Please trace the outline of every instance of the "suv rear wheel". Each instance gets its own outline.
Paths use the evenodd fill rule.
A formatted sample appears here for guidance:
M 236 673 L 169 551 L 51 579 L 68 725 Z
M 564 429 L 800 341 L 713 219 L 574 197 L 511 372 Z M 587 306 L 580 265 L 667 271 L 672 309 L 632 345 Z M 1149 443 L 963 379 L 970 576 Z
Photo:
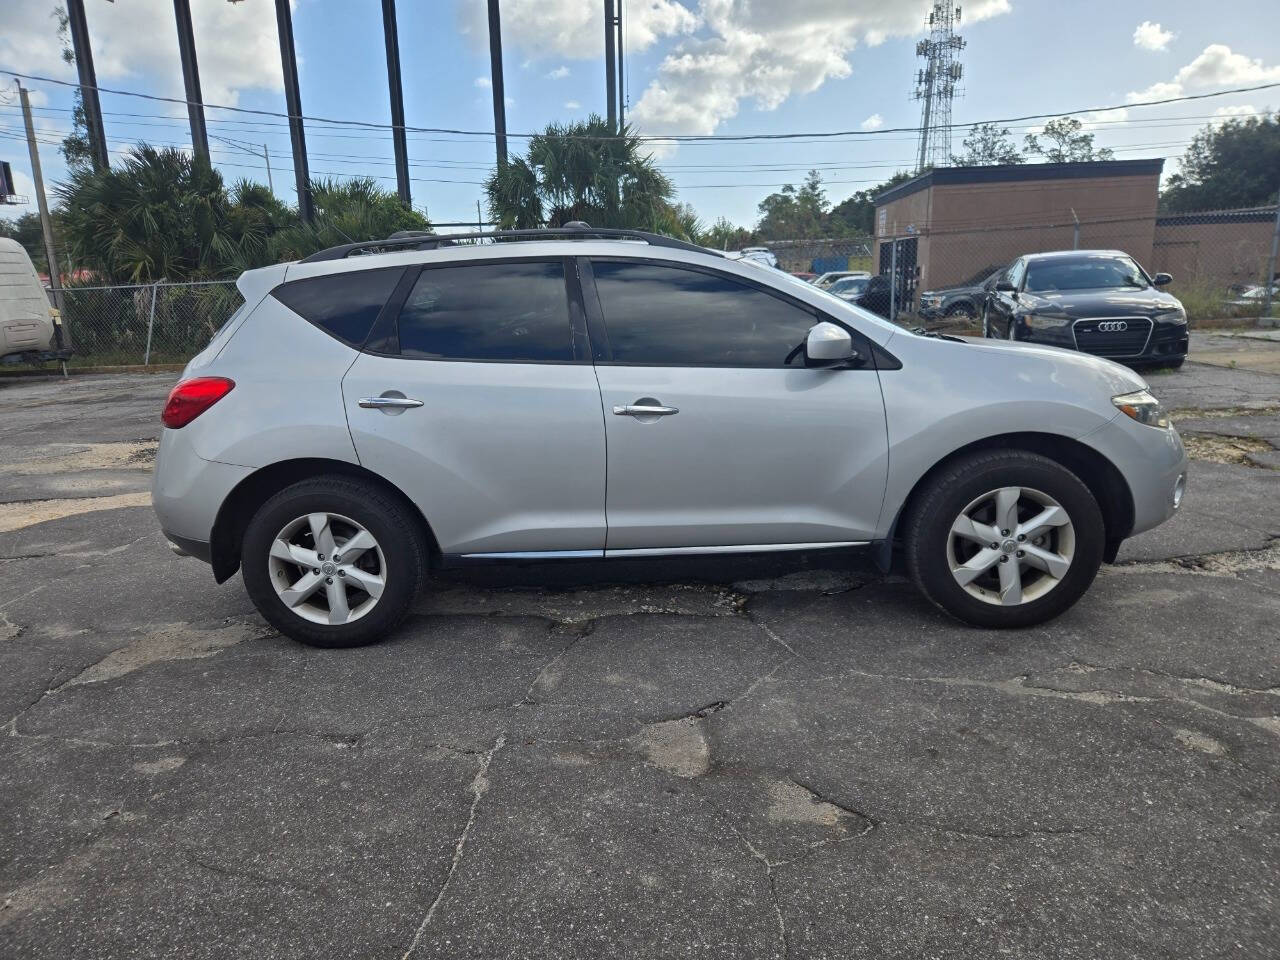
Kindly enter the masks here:
M 1101 512 L 1090 490 L 1075 474 L 1048 458 L 1027 452 L 980 452 L 955 461 L 926 481 L 904 531 L 906 559 L 912 575 L 922 592 L 945 612 L 976 626 L 1000 628 L 1023 627 L 1045 622 L 1069 608 L 1089 587 L 1102 561 L 1106 534 Z
M 321 647 L 356 647 L 378 641 L 404 618 L 417 596 L 427 572 L 427 555 L 415 522 L 401 503 L 374 485 L 344 477 L 329 476 L 305 480 L 284 489 L 265 502 L 251 520 L 244 536 L 241 563 L 246 589 L 261 614 L 282 633 L 305 644 Z

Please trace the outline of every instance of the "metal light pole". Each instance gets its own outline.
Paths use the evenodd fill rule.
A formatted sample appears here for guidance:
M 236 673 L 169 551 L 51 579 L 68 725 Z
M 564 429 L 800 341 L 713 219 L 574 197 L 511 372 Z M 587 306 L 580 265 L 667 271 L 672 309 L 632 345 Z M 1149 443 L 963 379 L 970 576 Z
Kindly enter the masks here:
M 615 49 L 615 38 L 616 24 L 614 0 L 604 0 L 605 47 L 607 122 L 611 131 L 617 131 L 617 80 L 616 73 L 617 61 Z
M 210 158 L 209 147 L 204 114 L 189 0 L 174 0 L 174 6 L 178 37 L 178 43 L 194 153 L 208 162 Z
M 314 214 L 309 174 L 293 33 L 289 0 L 276 0 L 276 13 L 292 149 L 294 162 L 299 216 L 306 222 L 312 222 Z
M 66 9 L 79 77 L 79 88 L 81 92 L 92 161 L 95 170 L 101 171 L 109 168 L 109 162 L 100 104 L 83 0 L 67 0 Z
M 411 199 L 403 100 L 395 0 L 382 0 L 384 31 L 393 136 L 393 144 L 399 200 L 407 207 L 411 207 Z
M 502 55 L 501 26 L 500 19 L 499 0 L 488 0 L 488 14 L 491 68 L 491 82 L 493 102 L 496 149 L 498 167 L 504 167 L 507 161 L 507 145 Z
M 625 125 L 625 95 L 623 9 L 626 0 L 617 0 L 616 22 L 617 36 L 617 48 L 616 52 L 617 64 L 617 84 L 618 92 L 617 96 L 618 104 L 617 110 L 619 132 Z

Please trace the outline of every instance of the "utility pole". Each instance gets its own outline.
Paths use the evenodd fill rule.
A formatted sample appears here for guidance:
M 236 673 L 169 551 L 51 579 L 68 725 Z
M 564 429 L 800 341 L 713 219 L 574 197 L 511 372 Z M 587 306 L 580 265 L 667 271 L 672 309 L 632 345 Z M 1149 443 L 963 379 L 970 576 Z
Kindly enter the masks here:
M 507 144 L 502 54 L 501 25 L 500 19 L 499 0 L 488 0 L 488 15 L 491 67 L 491 82 L 493 101 L 497 161 L 499 168 L 505 167 L 507 160 Z
M 177 27 L 179 52 L 184 82 L 193 148 L 196 155 L 209 163 L 210 157 L 201 91 L 189 0 L 174 0 L 175 19 Z
M 60 280 L 60 267 L 56 252 L 51 222 L 44 188 L 38 148 L 27 90 L 19 82 L 18 87 L 29 150 L 32 175 L 41 222 L 51 289 L 53 293 L 55 305 L 60 315 L 65 307 Z M 61 318 L 55 325 L 56 343 L 59 350 L 64 348 Z
M 289 0 L 276 0 L 276 13 L 286 98 L 295 173 L 299 215 L 304 222 L 310 223 L 314 216 L 305 140 L 296 57 Z
M 109 168 L 109 162 L 100 104 L 83 0 L 67 0 L 66 8 L 79 79 L 79 84 L 85 116 L 92 162 L 96 172 Z
M 620 132 L 625 125 L 625 110 L 626 86 L 624 66 L 623 8 L 626 0 L 616 0 L 617 4 L 616 17 L 617 43 L 616 53 L 617 63 L 618 113 L 618 126 Z
M 412 206 L 408 164 L 398 34 L 395 0 L 382 0 L 384 32 L 393 134 L 393 144 L 399 200 L 407 207 Z
M 268 181 L 269 191 L 274 194 L 274 189 L 271 166 L 269 156 L 267 145 L 264 143 L 262 147 Z
M 604 0 L 605 47 L 607 122 L 611 131 L 617 131 L 617 108 L 618 104 L 616 71 L 617 61 L 615 46 L 616 16 L 615 18 L 615 0 Z

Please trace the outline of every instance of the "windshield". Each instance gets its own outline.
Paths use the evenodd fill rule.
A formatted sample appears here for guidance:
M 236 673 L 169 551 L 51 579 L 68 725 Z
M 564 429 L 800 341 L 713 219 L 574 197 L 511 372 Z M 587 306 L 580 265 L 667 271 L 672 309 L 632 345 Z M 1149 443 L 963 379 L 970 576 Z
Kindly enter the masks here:
M 829 292 L 837 295 L 846 294 L 861 294 L 869 283 L 869 278 L 846 278 L 840 280 L 833 284 L 828 288 Z
M 1033 261 L 1029 265 L 1024 289 L 1034 293 L 1090 289 L 1119 288 L 1134 288 L 1145 289 L 1149 284 L 1146 276 L 1132 259 L 1121 256 L 1092 256 Z

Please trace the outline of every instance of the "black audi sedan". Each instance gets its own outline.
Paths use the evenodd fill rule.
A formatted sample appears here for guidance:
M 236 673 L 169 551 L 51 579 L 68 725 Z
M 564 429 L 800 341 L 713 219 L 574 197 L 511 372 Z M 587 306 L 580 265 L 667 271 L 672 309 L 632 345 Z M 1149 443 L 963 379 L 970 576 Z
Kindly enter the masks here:
M 991 288 L 983 304 L 982 323 L 985 337 L 1019 340 L 1074 349 L 1137 366 L 1181 367 L 1185 359 L 1189 344 L 1186 312 L 1177 298 L 1160 288 L 1173 281 L 1167 272 L 1149 276 L 1129 255 L 1115 250 L 1076 250 L 1025 255 L 1014 261 Z

